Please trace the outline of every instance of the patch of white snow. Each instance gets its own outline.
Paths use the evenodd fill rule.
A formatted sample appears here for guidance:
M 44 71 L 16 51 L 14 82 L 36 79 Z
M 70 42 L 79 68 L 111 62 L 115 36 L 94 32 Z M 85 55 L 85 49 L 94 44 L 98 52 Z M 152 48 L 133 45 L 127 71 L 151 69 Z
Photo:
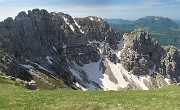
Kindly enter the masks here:
M 109 65 L 111 70 L 118 82 L 118 86 L 122 88 L 128 87 L 127 86 L 128 84 L 125 80 L 123 76 L 122 70 L 121 72 L 119 67 L 118 69 L 118 66 L 108 60 L 107 59 L 108 65 Z
M 171 80 L 167 78 L 165 78 L 166 83 L 169 85 L 170 85 L 170 82 Z
M 66 19 L 63 15 L 63 18 L 66 23 L 74 33 L 75 29 L 74 28 L 73 25 L 68 22 L 67 17 Z
M 27 65 L 19 64 L 23 67 L 29 69 L 34 69 L 34 67 L 29 64 Z
M 157 18 L 155 18 L 155 21 L 160 20 Z
M 83 55 L 85 53 L 79 53 L 79 55 Z
M 89 90 L 83 87 L 77 82 L 74 84 L 82 90 L 85 91 Z
M 89 18 L 92 22 L 94 20 L 93 17 L 89 17 Z
M 57 49 L 53 46 L 52 45 L 53 50 L 57 52 Z
M 148 76 L 138 76 L 131 74 L 127 71 L 126 71 L 122 65 L 120 64 L 118 64 L 118 66 L 123 75 L 127 77 L 129 81 L 130 80 L 129 84 L 130 83 L 135 83 L 135 85 L 139 85 L 140 86 L 142 90 L 149 90 L 148 86 L 147 88 L 146 86 L 147 85 L 145 85 L 143 80 L 145 79 L 145 80 L 149 81 L 150 77 L 151 76 L 146 75 Z
M 54 60 L 50 57 L 48 56 L 46 56 L 46 59 L 49 61 L 47 62 L 51 64 L 54 63 L 50 60 Z
M 74 20 L 75 23 L 78 28 L 79 28 L 80 32 L 84 34 L 84 31 L 82 30 L 80 25 Z
M 67 45 L 65 43 L 63 46 L 63 49 L 67 48 Z

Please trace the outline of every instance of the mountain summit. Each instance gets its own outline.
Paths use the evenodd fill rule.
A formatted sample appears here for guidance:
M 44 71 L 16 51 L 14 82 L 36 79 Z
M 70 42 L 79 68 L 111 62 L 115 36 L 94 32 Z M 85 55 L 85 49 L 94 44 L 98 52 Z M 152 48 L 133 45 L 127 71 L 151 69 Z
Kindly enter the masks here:
M 141 18 L 135 21 L 134 20 L 134 25 L 138 27 L 147 27 L 151 30 L 155 30 L 154 31 L 166 33 L 167 30 L 168 32 L 170 28 L 178 28 L 178 26 L 175 22 L 168 18 L 161 17 L 155 16 L 148 16 Z
M 21 12 L 14 19 L 10 18 L 5 19 L 0 25 L 1 70 L 1 74 L 8 75 L 28 82 L 33 81 L 37 84 L 38 89 L 42 87 L 42 82 L 45 86 L 48 85 L 57 88 L 57 82 L 63 82 L 64 87 L 76 89 L 89 90 L 125 90 L 123 89 L 146 90 L 161 87 L 179 81 L 180 65 L 180 57 L 176 48 L 171 46 L 162 47 L 149 37 L 149 33 L 142 30 L 136 30 L 129 34 L 122 35 L 111 27 L 109 25 L 106 21 L 100 18 L 92 16 L 81 18 L 72 18 L 70 15 L 62 13 L 50 13 L 45 10 L 34 9 L 27 12 L 29 13 Z

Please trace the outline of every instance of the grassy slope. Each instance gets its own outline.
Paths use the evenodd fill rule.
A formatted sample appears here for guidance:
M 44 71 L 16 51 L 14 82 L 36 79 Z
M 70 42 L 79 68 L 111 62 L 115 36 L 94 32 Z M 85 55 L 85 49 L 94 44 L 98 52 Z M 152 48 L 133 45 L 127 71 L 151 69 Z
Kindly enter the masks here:
M 39 73 L 35 73 L 37 74 L 42 78 L 47 81 L 49 82 L 47 83 L 43 82 L 41 79 L 34 76 L 33 75 L 33 80 L 35 80 L 37 84 L 37 88 L 40 90 L 52 90 L 61 88 L 65 88 L 65 84 L 60 80 L 58 80 L 52 77 L 47 75 L 40 72 L 37 72 Z
M 180 87 L 175 86 L 171 86 L 155 90 L 145 91 L 117 91 L 119 92 L 113 91 L 90 91 L 82 92 L 84 91 L 66 90 L 52 90 L 46 91 L 48 90 L 36 91 L 30 91 L 25 89 L 20 86 L 18 86 L 11 82 L 9 83 L 5 83 L 1 80 L 0 87 L 0 110 L 93 110 L 91 109 L 98 110 L 102 109 L 105 110 L 109 110 L 113 109 L 120 110 L 147 110 L 151 109 L 156 110 L 179 110 L 180 108 Z

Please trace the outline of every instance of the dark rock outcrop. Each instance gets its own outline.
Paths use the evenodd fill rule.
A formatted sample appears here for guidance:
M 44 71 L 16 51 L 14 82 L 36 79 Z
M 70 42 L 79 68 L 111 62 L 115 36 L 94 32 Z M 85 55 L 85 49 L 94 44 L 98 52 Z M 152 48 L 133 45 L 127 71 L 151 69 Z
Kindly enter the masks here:
M 49 13 L 45 10 L 33 9 L 31 12 L 29 9 L 28 13 L 24 12 L 20 12 L 14 19 L 10 18 L 5 19 L 4 21 L 0 23 L 0 41 L 1 45 L 0 46 L 1 50 L 13 55 L 12 62 L 7 70 L 7 74 L 15 77 L 19 77 L 25 80 L 28 75 L 22 68 L 21 64 L 29 65 L 33 66 L 41 71 L 48 72 L 52 75 L 61 79 L 71 85 L 72 82 L 67 81 L 65 77 L 69 76 L 67 74 L 72 75 L 67 71 L 68 64 L 66 60 L 74 61 L 78 64 L 86 64 L 90 62 L 96 62 L 100 60 L 100 56 L 99 52 L 97 48 L 98 47 L 96 43 L 92 44 L 89 44 L 89 41 L 98 41 L 102 42 L 103 41 L 109 43 L 109 47 L 116 49 L 116 43 L 118 39 L 121 39 L 121 35 L 117 32 L 112 29 L 103 19 L 95 17 L 77 18 L 74 19 L 70 16 L 66 14 L 62 13 Z M 46 70 L 41 68 L 41 66 L 48 69 Z M 52 60 L 51 63 L 46 62 L 49 60 Z M 49 57 L 49 59 L 46 58 Z

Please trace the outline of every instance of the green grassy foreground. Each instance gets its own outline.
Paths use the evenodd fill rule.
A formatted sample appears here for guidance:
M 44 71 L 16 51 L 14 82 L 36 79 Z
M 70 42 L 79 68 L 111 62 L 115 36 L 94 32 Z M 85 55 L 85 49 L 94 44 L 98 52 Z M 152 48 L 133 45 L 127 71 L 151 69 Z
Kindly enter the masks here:
M 63 89 L 55 90 L 50 90 L 32 91 L 24 89 L 21 85 L 18 85 L 10 81 L 5 81 L 2 79 L 0 79 L 0 110 L 179 110 L 180 108 L 180 87 L 174 86 L 165 87 L 160 89 L 155 90 L 143 91 L 134 91 L 130 90 L 126 91 L 88 91 L 82 92 L 84 91 L 67 90 Z

